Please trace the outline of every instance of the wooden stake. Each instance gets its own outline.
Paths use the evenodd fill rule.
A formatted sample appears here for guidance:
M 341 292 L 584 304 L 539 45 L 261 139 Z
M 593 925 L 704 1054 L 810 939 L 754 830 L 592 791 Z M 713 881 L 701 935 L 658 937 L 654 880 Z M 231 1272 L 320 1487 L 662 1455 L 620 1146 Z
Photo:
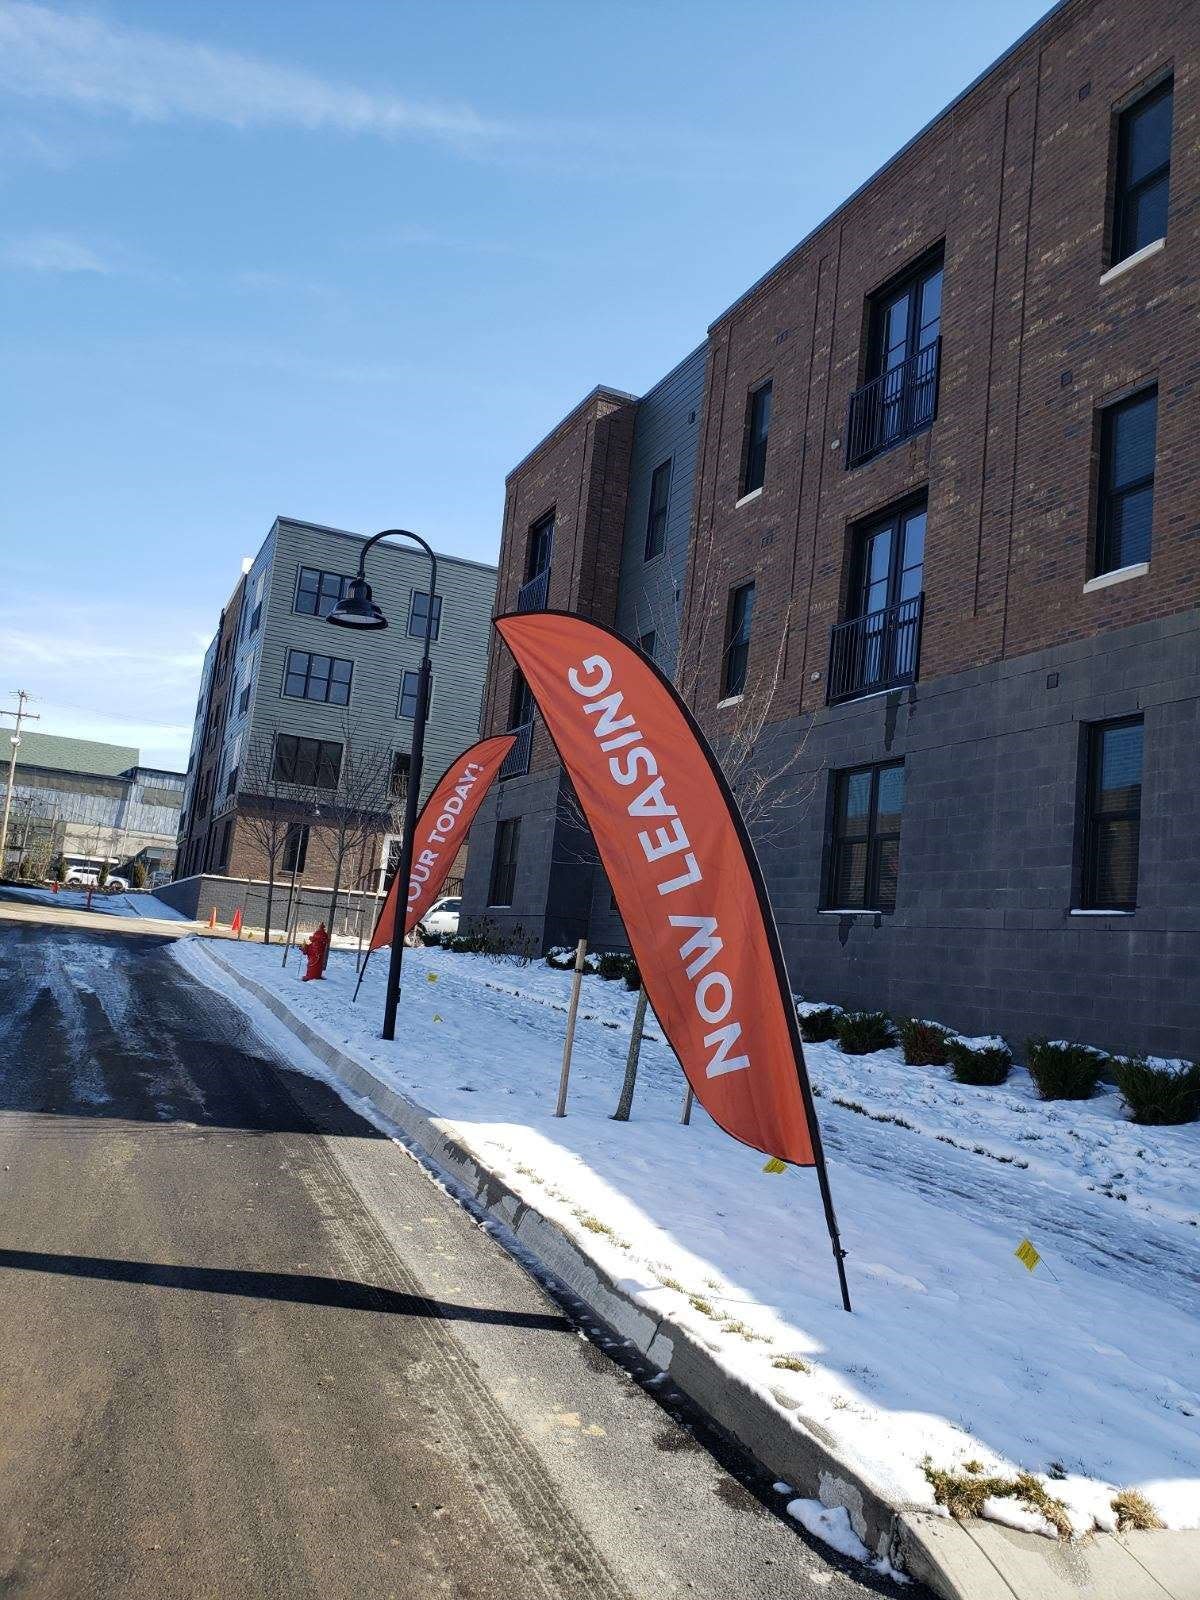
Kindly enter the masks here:
M 686 1090 L 680 1120 L 681 1124 L 686 1125 L 690 1125 L 691 1112 L 694 1099 L 693 1091 L 689 1083 Z
M 574 974 L 563 1055 L 557 1104 L 554 1116 L 565 1117 L 570 1067 L 579 998 L 587 946 L 587 939 L 580 939 L 577 946 L 574 968 Z

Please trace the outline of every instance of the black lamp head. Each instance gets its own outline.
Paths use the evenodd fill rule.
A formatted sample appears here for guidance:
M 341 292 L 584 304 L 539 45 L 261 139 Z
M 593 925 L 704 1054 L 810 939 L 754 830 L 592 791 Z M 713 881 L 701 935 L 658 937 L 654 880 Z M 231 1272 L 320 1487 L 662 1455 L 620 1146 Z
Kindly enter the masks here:
M 363 630 L 377 630 L 387 628 L 388 622 L 380 608 L 373 602 L 371 586 L 360 575 L 352 579 L 348 593 L 329 613 L 326 620 L 332 625 Z

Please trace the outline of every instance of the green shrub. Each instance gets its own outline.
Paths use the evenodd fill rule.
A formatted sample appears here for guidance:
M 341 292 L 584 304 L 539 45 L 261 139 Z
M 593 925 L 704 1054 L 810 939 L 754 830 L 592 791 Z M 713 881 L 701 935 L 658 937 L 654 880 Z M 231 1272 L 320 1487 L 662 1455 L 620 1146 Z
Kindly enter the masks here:
M 1170 1062 L 1155 1058 L 1113 1058 L 1113 1071 L 1119 1088 L 1130 1110 L 1133 1122 L 1148 1125 L 1177 1125 L 1197 1120 L 1200 1116 L 1200 1062 Z
M 1011 1053 L 1006 1043 L 998 1037 L 967 1039 L 954 1035 L 948 1035 L 946 1043 L 947 1056 L 957 1082 L 964 1084 L 992 1086 L 1004 1083 L 1009 1075 L 1012 1064 Z
M 1050 1042 L 1043 1038 L 1031 1038 L 1026 1045 L 1026 1058 L 1029 1071 L 1043 1100 L 1078 1100 L 1090 1098 L 1094 1094 L 1106 1056 L 1104 1052 L 1082 1045 L 1076 1045 L 1061 1041 Z
M 145 863 L 136 858 L 131 861 L 128 871 L 128 875 L 131 889 L 138 890 L 145 890 L 148 880 L 149 874 Z
M 640 978 L 633 955 L 627 952 L 611 951 L 598 954 L 596 962 L 596 970 L 600 978 L 608 981 L 624 980 L 629 988 L 634 989 L 640 986 Z
M 97 887 L 102 889 L 106 886 L 109 875 L 109 864 L 106 862 L 101 862 L 97 876 Z
M 803 1009 L 798 1008 L 798 1017 L 802 1040 L 811 1043 L 824 1042 L 836 1038 L 838 1019 L 842 1014 L 840 1008 L 835 1006 L 814 1006 Z
M 836 1034 L 839 1048 L 843 1053 L 859 1056 L 885 1049 L 894 1043 L 895 1036 L 892 1024 L 885 1012 L 843 1012 L 837 1017 Z
M 927 1066 L 943 1066 L 947 1064 L 947 1038 L 949 1030 L 934 1022 L 912 1018 L 897 1019 L 896 1026 L 905 1062 L 910 1065 Z

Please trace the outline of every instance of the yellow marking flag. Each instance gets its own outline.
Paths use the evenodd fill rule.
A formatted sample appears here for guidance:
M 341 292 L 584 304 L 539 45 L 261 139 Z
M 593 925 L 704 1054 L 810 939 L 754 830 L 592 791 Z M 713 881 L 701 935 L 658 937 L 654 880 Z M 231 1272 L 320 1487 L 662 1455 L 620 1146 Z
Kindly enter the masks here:
M 787 1164 L 778 1158 L 772 1156 L 765 1164 L 762 1169 L 764 1173 L 777 1174 L 781 1174 L 787 1170 Z
M 1042 1260 L 1039 1253 L 1030 1240 L 1026 1238 L 1020 1242 L 1014 1253 L 1031 1273 Z

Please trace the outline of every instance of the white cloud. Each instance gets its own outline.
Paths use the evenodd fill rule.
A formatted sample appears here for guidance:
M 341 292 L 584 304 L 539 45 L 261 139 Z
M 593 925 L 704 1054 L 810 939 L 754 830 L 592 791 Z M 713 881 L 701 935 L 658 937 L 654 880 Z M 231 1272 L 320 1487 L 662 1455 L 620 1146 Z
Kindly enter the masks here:
M 26 98 L 51 100 L 155 123 L 187 118 L 237 127 L 282 126 L 435 138 L 465 146 L 483 144 L 507 131 L 464 105 L 424 103 L 330 82 L 306 71 L 164 35 L 119 26 L 101 18 L 65 12 L 19 0 L 0 0 L 0 87 Z
M 125 607 L 100 600 L 83 605 L 60 596 L 22 596 L 34 611 L 54 616 L 53 628 L 41 633 L 19 625 L 0 625 L 0 654 L 13 682 L 28 689 L 35 702 L 30 708 L 40 714 L 39 731 L 138 745 L 144 753 L 154 751 L 152 762 L 186 763 L 205 647 L 191 619 L 166 613 L 138 616 Z
M 36 233 L 12 240 L 3 248 L 2 259 L 6 265 L 41 272 L 109 274 L 114 270 L 113 265 L 85 243 L 67 236 L 48 233 Z

